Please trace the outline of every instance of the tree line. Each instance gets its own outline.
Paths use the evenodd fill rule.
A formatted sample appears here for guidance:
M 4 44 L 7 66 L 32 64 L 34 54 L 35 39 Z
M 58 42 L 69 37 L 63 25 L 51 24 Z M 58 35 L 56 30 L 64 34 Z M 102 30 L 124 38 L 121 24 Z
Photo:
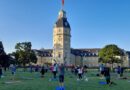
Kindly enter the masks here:
M 25 67 L 28 64 L 35 63 L 37 62 L 37 58 L 35 53 L 32 49 L 32 45 L 31 42 L 22 42 L 20 43 L 16 43 L 15 48 L 15 52 L 9 53 L 11 54 L 6 54 L 4 50 L 4 48 L 2 44 L 0 44 L 0 64 L 6 69 L 7 66 L 8 68 L 10 64 L 17 64 L 17 65 Z M 119 64 L 118 63 L 122 64 L 123 63 L 123 59 L 118 57 L 122 57 L 124 54 L 123 50 L 116 45 L 112 44 L 108 45 L 107 45 L 99 51 L 98 55 L 99 57 L 99 62 L 101 63 L 105 63 L 105 64 L 107 63 L 112 64 L 112 68 L 114 63 L 115 63 Z
M 5 53 L 3 45 L 0 45 L 0 64 L 5 68 L 9 67 L 10 64 L 14 64 L 25 67 L 26 65 L 32 63 L 36 63 L 37 62 L 37 58 L 35 53 L 32 49 L 32 45 L 31 42 L 24 42 L 20 43 L 17 43 L 15 46 L 15 52 L 14 52 L 7 54 Z

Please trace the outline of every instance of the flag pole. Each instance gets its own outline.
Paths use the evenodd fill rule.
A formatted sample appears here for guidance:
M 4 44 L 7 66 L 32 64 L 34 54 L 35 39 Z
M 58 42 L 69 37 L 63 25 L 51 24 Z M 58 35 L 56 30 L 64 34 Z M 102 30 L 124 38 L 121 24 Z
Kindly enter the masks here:
M 64 7 L 64 0 L 62 0 L 62 11 Z

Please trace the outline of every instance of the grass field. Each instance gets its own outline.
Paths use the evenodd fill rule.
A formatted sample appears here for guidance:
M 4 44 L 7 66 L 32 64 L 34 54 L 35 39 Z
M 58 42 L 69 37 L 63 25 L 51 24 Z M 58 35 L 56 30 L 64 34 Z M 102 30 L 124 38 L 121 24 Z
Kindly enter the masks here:
M 10 73 L 11 72 L 6 72 L 4 77 L 0 79 L 0 90 L 55 90 L 56 86 L 58 86 L 58 81 L 49 81 L 49 78 L 53 77 L 52 76 L 52 74 L 50 73 L 45 74 L 45 78 L 40 78 L 40 74 L 38 73 L 32 72 L 34 73 L 24 72 L 19 72 L 21 71 L 17 72 L 16 76 L 15 81 L 18 81 L 14 83 L 6 83 L 11 81 L 12 77 Z M 101 85 L 100 86 L 99 81 L 103 81 L 104 80 L 100 80 L 99 77 L 96 77 L 96 71 L 95 73 L 93 72 L 88 72 L 87 77 L 88 77 L 88 81 L 77 81 L 76 77 L 70 73 L 68 73 L 70 72 L 66 73 L 65 78 L 65 90 L 130 90 L 130 82 L 127 82 L 130 80 L 121 80 L 115 79 L 116 77 L 117 76 L 113 74 L 112 77 L 113 79 L 112 80 L 118 85 L 107 86 L 109 85 Z M 128 73 L 124 73 L 127 75 L 128 75 Z

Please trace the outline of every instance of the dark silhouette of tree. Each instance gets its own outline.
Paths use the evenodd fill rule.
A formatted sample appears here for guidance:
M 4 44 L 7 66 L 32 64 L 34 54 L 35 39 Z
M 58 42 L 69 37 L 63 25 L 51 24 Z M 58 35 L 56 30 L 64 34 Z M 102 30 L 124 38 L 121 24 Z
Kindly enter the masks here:
M 2 66 L 3 67 L 4 67 L 5 72 L 6 70 L 6 69 L 9 65 L 9 58 L 7 54 L 5 53 L 3 45 L 1 41 L 0 42 L 0 63 Z

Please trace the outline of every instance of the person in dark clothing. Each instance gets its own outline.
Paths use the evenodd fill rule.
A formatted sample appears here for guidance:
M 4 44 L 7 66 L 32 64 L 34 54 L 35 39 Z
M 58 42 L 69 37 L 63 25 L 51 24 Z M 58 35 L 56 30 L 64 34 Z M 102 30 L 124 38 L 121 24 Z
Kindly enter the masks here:
M 117 70 L 118 78 L 122 77 L 121 76 L 121 67 L 119 66 L 118 65 Z
M 48 65 L 44 65 L 46 66 L 44 67 L 45 69 L 46 74 L 48 71 Z
M 73 74 L 75 70 L 74 66 L 72 66 L 71 69 L 71 73 Z
M 30 73 L 34 72 L 33 71 L 33 67 L 30 63 L 29 68 Z
M 2 66 L 0 64 L 0 79 L 2 76 Z
M 76 65 L 74 72 L 75 72 L 75 76 L 77 76 L 78 72 L 78 67 Z
M 102 63 L 99 67 L 101 78 L 102 80 L 104 77 L 104 65 Z
M 41 77 L 43 78 L 45 73 L 45 69 L 43 65 L 41 71 Z
M 121 67 L 121 71 L 120 75 L 122 78 L 124 70 L 124 69 L 125 68 Z
M 110 69 L 107 67 L 105 67 L 104 70 L 104 74 L 107 84 L 110 84 L 111 83 L 110 78 Z
M 39 66 L 38 64 L 35 68 L 35 72 L 38 72 L 39 70 Z
M 83 69 L 84 67 L 84 73 L 87 73 L 88 66 L 86 65 L 84 65 Z
M 104 74 L 106 81 L 106 83 L 109 85 L 113 85 L 111 84 L 115 85 L 117 84 L 111 81 L 110 71 L 109 67 L 105 67 L 104 70 Z
M 59 83 L 60 87 L 63 87 L 64 85 L 64 80 L 65 68 L 64 64 L 61 64 L 59 68 Z

